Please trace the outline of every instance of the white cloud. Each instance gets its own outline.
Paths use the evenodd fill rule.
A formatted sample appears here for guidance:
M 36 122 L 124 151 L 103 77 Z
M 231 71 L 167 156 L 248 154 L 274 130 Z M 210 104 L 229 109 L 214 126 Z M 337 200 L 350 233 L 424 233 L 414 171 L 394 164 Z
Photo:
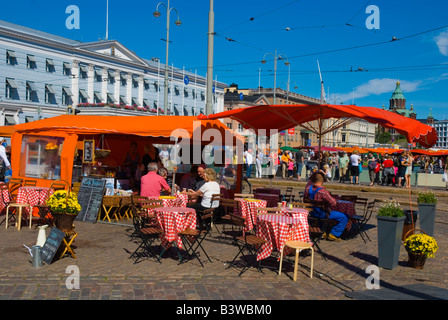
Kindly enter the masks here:
M 442 55 L 447 56 L 448 56 L 448 31 L 444 31 L 434 38 L 439 49 L 439 51 Z
M 373 95 L 380 95 L 386 93 L 392 94 L 395 89 L 397 79 L 385 78 L 379 78 L 370 80 L 368 82 L 355 87 L 353 91 L 348 93 L 335 94 L 334 97 L 338 98 L 344 103 L 348 102 L 351 103 L 353 98 L 356 99 L 365 97 Z M 400 80 L 400 86 L 403 92 L 412 92 L 418 90 L 423 81 L 418 80 L 412 81 Z

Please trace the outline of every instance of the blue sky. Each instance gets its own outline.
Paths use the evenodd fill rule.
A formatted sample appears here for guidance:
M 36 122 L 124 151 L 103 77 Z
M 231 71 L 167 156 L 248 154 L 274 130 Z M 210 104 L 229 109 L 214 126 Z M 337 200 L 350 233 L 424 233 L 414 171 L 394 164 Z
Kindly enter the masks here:
M 214 2 L 215 21 L 214 78 L 227 84 L 236 83 L 241 88 L 272 87 L 274 63 L 272 55 L 277 49 L 277 54 L 288 59 L 290 66 L 283 65 L 285 60 L 278 60 L 277 77 L 277 86 L 286 89 L 289 73 L 291 91 L 316 98 L 320 98 L 320 82 L 317 64 L 318 60 L 327 96 L 330 102 L 380 107 L 388 104 L 398 78 L 410 109 L 412 103 L 418 118 L 426 118 L 431 107 L 435 119 L 448 119 L 447 87 L 448 83 L 448 3 L 441 0 L 412 1 L 360 0 L 333 1 L 289 0 L 249 0 L 239 1 L 229 0 Z M 106 0 L 16 0 L 1 3 L 0 19 L 83 42 L 95 41 L 106 38 Z M 166 8 L 160 7 L 162 17 L 156 18 L 152 15 L 159 1 L 137 0 L 109 0 L 109 39 L 117 40 L 143 58 L 159 57 L 165 63 L 165 45 L 166 27 Z M 209 0 L 170 0 L 170 6 L 176 9 L 182 22 L 181 27 L 173 24 L 177 17 L 175 11 L 171 10 L 170 41 L 170 65 L 206 75 Z M 80 12 L 80 29 L 69 29 L 65 26 L 68 15 L 65 9 L 70 5 L 76 5 Z M 372 17 L 373 11 L 366 12 L 366 7 L 376 5 L 378 15 Z M 366 22 L 377 23 L 378 29 L 367 29 Z M 267 63 L 260 63 L 264 56 Z M 398 41 L 391 41 L 394 36 Z

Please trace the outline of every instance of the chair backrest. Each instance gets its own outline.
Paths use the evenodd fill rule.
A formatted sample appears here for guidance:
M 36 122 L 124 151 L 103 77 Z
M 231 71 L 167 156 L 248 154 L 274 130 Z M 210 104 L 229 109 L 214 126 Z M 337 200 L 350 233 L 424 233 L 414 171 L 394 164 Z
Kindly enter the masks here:
M 368 200 L 367 198 L 362 198 L 358 197 L 355 202 L 355 205 L 361 209 L 363 213 L 363 216 L 366 212 L 367 206 L 369 201 Z
M 224 215 L 226 215 L 234 212 L 235 208 L 238 208 L 238 201 L 233 199 L 221 198 L 220 202 L 220 206 L 224 213 Z
M 301 208 L 305 209 L 309 211 L 312 211 L 313 207 L 313 204 L 311 203 L 296 202 L 292 202 L 293 209 L 294 208 Z
M 160 199 L 144 199 L 140 201 L 140 208 L 144 210 L 151 209 L 153 209 L 163 207 L 163 201 Z
M 60 190 L 66 190 L 71 191 L 71 186 L 66 181 L 62 180 L 54 180 L 49 187 L 55 191 Z
M 315 208 L 321 208 L 325 213 L 328 219 L 329 214 L 331 211 L 331 209 L 326 202 L 322 201 L 320 201 L 308 199 L 308 200 L 310 204 L 311 202 L 313 210 Z
M 4 197 L 4 196 L 3 192 L 7 192 L 8 196 L 9 194 L 9 187 L 8 183 L 0 183 L 0 198 L 4 206 L 7 206 L 9 204 L 10 200 L 10 198 L 8 197 Z
M 216 202 L 220 202 L 221 198 L 222 198 L 222 194 L 213 194 L 211 198 L 210 205 L 211 209 L 213 205 Z
M 239 193 L 235 193 L 234 195 L 234 199 L 241 198 L 254 198 L 254 194 L 249 194 Z
M 256 208 L 257 212 L 257 215 L 270 214 L 279 214 L 281 213 L 281 209 L 277 207 L 258 207 Z
M 342 200 L 354 202 L 356 202 L 357 198 L 357 195 L 342 195 L 340 196 L 341 200 Z
M 245 225 L 245 218 L 244 218 L 241 216 L 236 215 L 232 214 L 230 214 L 230 217 L 233 224 L 240 227 L 244 227 Z
M 19 188 L 23 185 L 23 179 L 19 178 L 10 178 L 8 184 L 9 188 L 10 198 L 16 196 Z
M 286 190 L 285 194 L 291 194 L 293 190 L 293 187 L 287 187 Z
M 366 207 L 366 212 L 364 216 L 364 221 L 367 222 L 371 217 L 377 201 L 375 200 L 373 200 L 368 203 Z
M 37 180 L 24 180 L 23 185 L 24 186 L 30 186 L 32 187 L 37 185 Z
M 132 194 L 131 197 L 132 204 L 137 207 L 140 207 L 142 202 L 149 201 L 149 198 L 147 197 L 134 194 Z

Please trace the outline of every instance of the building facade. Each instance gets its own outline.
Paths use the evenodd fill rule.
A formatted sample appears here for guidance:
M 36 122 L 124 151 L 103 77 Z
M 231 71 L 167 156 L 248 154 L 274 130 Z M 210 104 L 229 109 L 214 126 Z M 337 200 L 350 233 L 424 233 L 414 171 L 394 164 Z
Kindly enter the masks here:
M 197 115 L 205 112 L 206 77 L 171 66 L 169 69 L 168 110 L 164 110 L 164 65 L 157 58 L 143 59 L 117 41 L 111 40 L 83 43 L 6 22 L 0 20 L 0 125 L 12 125 L 73 112 L 89 115 L 160 115 L 164 114 L 181 115 Z M 214 80 L 213 99 L 213 112 L 223 111 L 224 101 L 224 90 L 226 84 Z

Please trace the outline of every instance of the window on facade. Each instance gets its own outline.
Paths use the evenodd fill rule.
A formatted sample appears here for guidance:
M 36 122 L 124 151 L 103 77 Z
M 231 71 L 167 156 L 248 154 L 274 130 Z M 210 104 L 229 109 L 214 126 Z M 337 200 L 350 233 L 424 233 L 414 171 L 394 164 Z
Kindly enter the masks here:
M 242 125 L 242 124 L 239 123 L 238 125 L 238 129 L 239 131 L 243 131 L 244 129 Z
M 205 93 L 203 92 L 201 92 L 201 100 L 204 101 L 205 99 Z
M 159 85 L 157 81 L 154 82 L 155 91 L 160 91 Z
M 132 84 L 134 88 L 138 88 L 139 86 L 139 81 L 138 77 L 134 76 L 133 78 L 132 76 Z
M 88 101 L 88 97 L 89 99 L 87 92 L 84 90 L 79 90 L 79 101 L 82 103 L 87 103 Z M 97 102 L 96 102 L 94 103 L 99 103 Z M 94 98 L 95 100 L 95 95 Z
M 184 97 L 188 97 L 189 96 L 188 89 L 186 88 L 184 88 Z
M 341 141 L 343 142 L 347 142 L 346 139 L 346 133 L 342 133 L 341 136 Z
M 107 96 L 107 103 L 113 104 L 116 103 L 116 100 L 114 96 L 110 93 L 108 93 Z
M 7 50 L 6 53 L 6 64 L 12 65 L 16 65 L 17 63 L 17 57 L 15 52 L 11 50 Z
M 103 99 L 100 93 L 98 92 L 94 92 L 94 103 L 102 103 Z M 86 99 L 88 99 L 87 97 Z
M 61 154 L 63 146 L 64 138 L 58 137 L 23 135 L 22 141 L 21 152 L 22 155 L 20 159 L 19 176 L 29 177 L 43 179 L 60 179 L 61 163 Z
M 49 72 L 55 72 L 55 68 L 54 61 L 51 59 L 46 59 L 46 71 Z
M 72 74 L 71 69 L 71 65 L 69 63 L 65 62 L 63 64 L 63 74 L 69 76 L 73 75 Z
M 38 102 L 37 93 L 37 89 L 34 83 L 34 82 L 27 81 L 26 90 L 26 100 L 29 101 Z
M 30 69 L 35 69 L 37 68 L 36 59 L 33 55 L 27 55 L 27 68 Z
M 120 75 L 120 78 L 121 86 L 125 86 L 127 85 L 127 81 L 126 76 L 122 75 Z
M 14 79 L 8 78 L 6 78 L 6 90 L 5 94 L 6 98 L 11 99 L 18 99 L 18 93 L 17 89 L 18 89 L 17 85 Z
M 119 101 L 119 103 L 123 105 L 127 105 L 127 102 L 124 96 L 120 96 Z
M 115 82 L 115 72 L 110 70 L 108 70 L 108 81 L 110 84 L 114 84 Z
M 54 104 L 56 103 L 55 97 L 55 93 L 56 93 L 52 85 L 48 84 L 46 84 L 45 87 L 45 103 Z
M 232 129 L 232 123 L 227 123 L 226 126 L 230 129 Z
M 79 71 L 79 78 L 83 79 L 87 79 L 88 75 L 88 68 L 85 66 L 80 66 Z
M 144 88 L 145 90 L 149 90 L 150 89 L 150 85 L 148 80 L 146 79 L 145 78 L 143 82 Z
M 95 81 L 100 82 L 102 82 L 102 71 L 100 70 L 95 70 L 94 73 Z
M 16 123 L 16 122 L 13 115 L 5 115 L 5 125 L 15 125 Z
M 62 90 L 62 104 L 65 105 L 71 105 L 72 103 L 72 97 L 73 95 L 70 89 L 66 87 L 63 87 Z

